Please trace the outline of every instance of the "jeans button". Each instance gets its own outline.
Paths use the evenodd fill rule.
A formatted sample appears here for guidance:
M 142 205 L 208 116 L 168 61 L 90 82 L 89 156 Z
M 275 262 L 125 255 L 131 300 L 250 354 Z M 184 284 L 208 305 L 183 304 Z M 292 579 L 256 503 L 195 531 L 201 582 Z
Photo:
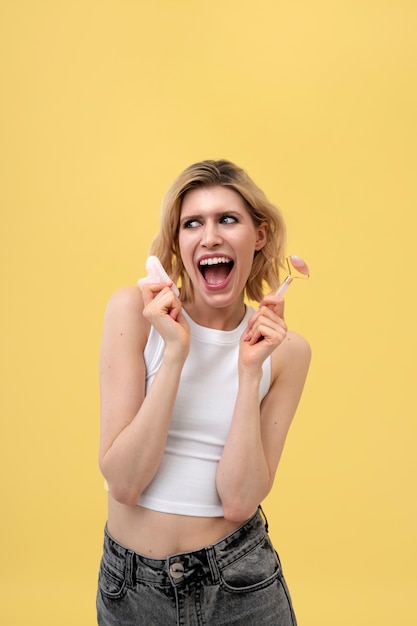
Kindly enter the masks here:
M 170 573 L 170 574 L 173 579 L 179 579 L 183 577 L 184 573 L 184 566 L 180 563 L 172 563 L 169 569 Z

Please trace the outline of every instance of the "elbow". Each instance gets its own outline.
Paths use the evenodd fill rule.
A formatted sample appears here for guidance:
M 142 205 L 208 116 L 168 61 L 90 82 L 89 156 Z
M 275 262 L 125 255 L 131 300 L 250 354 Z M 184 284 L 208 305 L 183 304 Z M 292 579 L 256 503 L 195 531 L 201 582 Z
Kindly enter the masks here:
M 113 500 L 114 500 L 120 504 L 127 506 L 137 506 L 138 502 L 140 498 L 140 493 L 137 492 L 120 485 L 109 485 L 109 492 Z
M 110 476 L 110 472 L 106 471 L 105 463 L 100 463 L 100 468 L 106 482 L 106 489 L 113 500 L 121 504 L 128 506 L 135 506 L 137 505 L 141 495 L 141 490 L 137 488 L 128 487 L 128 481 L 116 480 Z
M 258 503 L 254 506 L 244 505 L 236 503 L 231 503 L 227 505 L 223 505 L 223 515 L 226 520 L 230 522 L 239 523 L 244 523 L 254 515 L 258 507 Z
M 259 507 L 261 502 L 268 494 L 272 485 L 272 481 L 269 481 L 263 490 L 257 490 L 251 496 L 247 495 L 246 499 L 241 492 L 240 496 L 225 498 L 222 499 L 223 513 L 224 518 L 228 521 L 236 523 L 244 523 L 254 515 Z

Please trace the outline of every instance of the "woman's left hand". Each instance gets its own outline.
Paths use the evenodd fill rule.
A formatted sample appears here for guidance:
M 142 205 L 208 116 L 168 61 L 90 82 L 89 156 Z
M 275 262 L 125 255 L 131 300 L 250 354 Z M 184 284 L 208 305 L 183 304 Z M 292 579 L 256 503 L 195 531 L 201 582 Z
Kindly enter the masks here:
M 285 338 L 287 333 L 287 326 L 284 319 L 284 302 L 283 298 L 270 293 L 260 302 L 259 309 L 249 320 L 240 345 L 240 358 L 243 364 L 248 365 L 261 365 L 264 360 L 272 353 L 274 349 L 280 345 Z

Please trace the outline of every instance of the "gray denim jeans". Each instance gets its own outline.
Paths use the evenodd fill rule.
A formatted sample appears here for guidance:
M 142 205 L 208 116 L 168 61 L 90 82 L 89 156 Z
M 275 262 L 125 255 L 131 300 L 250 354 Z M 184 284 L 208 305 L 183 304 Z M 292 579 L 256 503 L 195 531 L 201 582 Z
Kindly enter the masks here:
M 162 625 L 193 626 L 223 626 L 238 625 L 247 626 L 265 624 L 280 626 L 296 626 L 296 620 L 286 583 L 284 579 L 279 558 L 271 543 L 265 524 L 259 511 L 240 528 L 215 544 L 196 551 L 170 556 L 165 559 L 150 559 L 125 548 L 113 540 L 105 530 L 104 550 L 100 568 L 97 601 L 98 626 L 155 626 Z

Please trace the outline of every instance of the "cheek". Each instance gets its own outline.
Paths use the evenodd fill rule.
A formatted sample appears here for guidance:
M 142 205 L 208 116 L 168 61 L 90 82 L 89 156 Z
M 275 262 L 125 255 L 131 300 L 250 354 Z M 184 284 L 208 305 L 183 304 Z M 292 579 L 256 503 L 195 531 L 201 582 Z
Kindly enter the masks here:
M 247 259 L 252 260 L 256 247 L 256 238 L 251 234 L 241 240 L 236 241 L 235 245 L 235 249 L 244 256 L 246 262 Z
M 186 247 L 184 240 L 184 237 L 180 234 L 178 238 L 178 246 L 181 256 L 182 256 L 184 251 Z
M 183 237 L 180 235 L 178 239 L 178 245 L 181 258 L 183 263 L 186 268 L 192 264 L 192 246 L 189 237 Z

